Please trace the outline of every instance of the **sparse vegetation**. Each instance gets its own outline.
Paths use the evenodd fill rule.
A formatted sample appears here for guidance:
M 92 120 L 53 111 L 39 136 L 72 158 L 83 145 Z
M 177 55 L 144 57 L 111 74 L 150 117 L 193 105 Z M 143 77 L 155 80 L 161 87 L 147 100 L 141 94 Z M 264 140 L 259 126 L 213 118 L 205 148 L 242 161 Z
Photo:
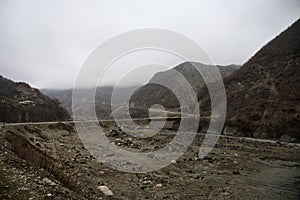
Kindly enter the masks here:
M 68 112 L 64 108 L 60 106 L 59 102 L 51 99 L 43 94 L 37 89 L 31 88 L 28 84 L 24 83 L 16 83 L 10 80 L 0 76 L 0 113 L 1 111 L 0 120 L 2 122 L 26 122 L 49 121 L 58 121 L 63 120 L 70 119 Z

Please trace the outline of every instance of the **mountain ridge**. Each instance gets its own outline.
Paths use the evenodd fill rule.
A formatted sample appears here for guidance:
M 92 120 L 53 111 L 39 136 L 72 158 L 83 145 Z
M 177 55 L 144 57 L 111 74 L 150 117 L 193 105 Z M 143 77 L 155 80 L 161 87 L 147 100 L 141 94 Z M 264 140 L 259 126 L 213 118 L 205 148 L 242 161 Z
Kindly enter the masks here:
M 264 138 L 280 139 L 287 140 L 300 140 L 299 129 L 300 131 L 300 64 L 300 20 L 298 20 L 286 30 L 281 33 L 265 45 L 238 70 L 233 73 L 229 76 L 224 78 L 224 84 L 226 89 L 227 99 L 227 116 L 225 126 L 227 130 L 235 135 Z M 204 110 L 209 111 L 208 105 L 209 97 L 203 93 L 203 97 L 201 100 L 201 105 Z
M 176 71 L 182 74 L 187 81 L 195 92 L 198 99 L 199 97 L 201 88 L 206 84 L 199 72 L 200 68 L 204 69 L 208 67 L 217 67 L 222 77 L 228 76 L 236 70 L 241 66 L 235 65 L 222 66 L 220 65 L 206 65 L 201 63 L 193 62 L 185 62 L 180 64 L 172 69 L 162 72 L 155 74 L 148 84 L 145 85 L 138 89 L 132 96 L 130 100 L 132 107 L 141 107 L 150 108 L 154 104 L 161 104 L 166 108 L 173 109 L 179 107 L 179 103 L 174 94 L 167 88 L 154 82 L 161 80 L 166 80 L 168 84 L 175 84 L 180 85 L 183 83 L 179 82 L 178 78 L 172 75 Z

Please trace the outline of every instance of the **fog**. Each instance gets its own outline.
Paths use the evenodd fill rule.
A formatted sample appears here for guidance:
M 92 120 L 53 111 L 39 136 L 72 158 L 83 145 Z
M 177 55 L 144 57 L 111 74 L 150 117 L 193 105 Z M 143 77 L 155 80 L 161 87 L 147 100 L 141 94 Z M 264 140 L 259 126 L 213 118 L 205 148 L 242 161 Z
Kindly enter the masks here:
M 38 88 L 71 88 L 82 65 L 93 50 L 112 37 L 121 33 L 142 28 L 159 28 L 175 31 L 188 37 L 200 45 L 206 52 L 214 63 L 222 65 L 232 64 L 243 64 L 264 45 L 299 18 L 300 0 L 256 0 L 248 1 L 232 0 L 222 1 L 210 0 L 204 1 L 196 0 L 182 1 L 178 0 L 150 1 L 129 0 L 111 1 L 106 0 L 98 1 L 51 0 L 47 1 L 35 0 L 22 1 L 14 0 L 0 0 L 0 66 L 2 75 L 16 81 L 25 81 Z M 145 73 L 137 72 L 128 78 L 128 85 L 145 82 L 156 72 L 160 70 L 154 66 L 153 70 L 147 69 Z M 111 84 L 118 80 L 122 65 L 111 70 L 104 80 L 104 84 Z M 173 63 L 179 62 L 173 59 Z M 143 75 L 148 74 L 148 78 Z

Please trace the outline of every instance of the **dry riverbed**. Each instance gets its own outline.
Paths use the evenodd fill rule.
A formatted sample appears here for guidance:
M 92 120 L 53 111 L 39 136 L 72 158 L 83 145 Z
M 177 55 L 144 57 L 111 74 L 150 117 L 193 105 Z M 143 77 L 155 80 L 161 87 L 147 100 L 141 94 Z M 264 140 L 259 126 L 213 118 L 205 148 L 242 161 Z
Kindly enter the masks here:
M 189 199 L 299 199 L 300 183 L 300 149 L 299 145 L 293 145 L 274 142 L 256 141 L 240 138 L 221 137 L 214 149 L 203 159 L 197 159 L 198 151 L 204 136 L 199 134 L 185 154 L 176 161 L 164 168 L 154 172 L 134 174 L 122 172 L 112 169 L 103 162 L 97 160 L 85 150 L 73 126 L 68 124 L 59 123 L 46 125 L 30 125 L 12 126 L 1 130 L 0 169 L 0 199 Z M 141 139 L 135 139 L 117 129 L 113 130 L 106 128 L 107 135 L 113 143 L 127 150 L 144 152 L 161 148 L 175 136 L 173 131 L 162 131 L 153 138 Z

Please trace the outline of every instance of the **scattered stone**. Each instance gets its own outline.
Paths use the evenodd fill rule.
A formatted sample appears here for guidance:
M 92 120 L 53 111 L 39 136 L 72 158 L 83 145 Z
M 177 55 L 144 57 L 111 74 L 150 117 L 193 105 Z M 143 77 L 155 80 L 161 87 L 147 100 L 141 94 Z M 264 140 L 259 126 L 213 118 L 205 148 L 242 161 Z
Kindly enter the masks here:
M 189 176 L 194 179 L 198 179 L 202 180 L 205 178 L 199 174 L 193 174 Z
M 161 188 L 162 186 L 162 184 L 160 182 L 158 185 L 157 183 L 155 187 L 157 188 Z
M 141 182 L 144 184 L 150 184 L 152 182 L 150 180 L 146 180 L 146 181 Z
M 107 186 L 99 186 L 98 188 L 104 195 L 108 196 L 112 196 L 113 194 L 114 193 L 110 190 L 109 189 Z
M 236 180 L 243 180 L 245 175 L 252 175 L 252 171 L 256 166 L 249 165 L 249 161 L 254 162 L 257 157 L 256 153 L 250 152 L 246 157 L 244 153 L 234 154 L 234 149 L 224 157 L 219 149 L 220 153 L 211 154 L 208 160 L 215 160 L 214 165 L 204 162 L 202 158 L 197 162 L 184 162 L 183 159 L 190 160 L 197 160 L 194 153 L 188 151 L 188 154 L 178 160 L 172 160 L 168 162 L 177 164 L 169 166 L 169 169 L 162 169 L 151 173 L 134 175 L 129 174 L 125 174 L 124 178 L 119 175 L 115 176 L 110 176 L 110 174 L 115 174 L 115 172 L 103 165 L 104 161 L 95 160 L 94 162 L 90 162 L 85 152 L 81 150 L 77 152 L 79 148 L 74 149 L 68 154 L 67 148 L 61 148 L 59 153 L 55 151 L 47 153 L 61 159 L 59 163 L 66 168 L 67 175 L 76 174 L 74 185 L 75 188 L 79 187 L 85 189 L 79 190 L 79 196 L 90 195 L 98 196 L 100 192 L 103 193 L 102 199 L 111 198 L 117 196 L 126 199 L 142 198 L 147 199 L 155 198 L 160 199 L 169 198 L 179 198 L 181 194 L 177 195 L 174 191 L 179 188 L 187 184 L 195 184 L 195 187 L 202 186 L 208 184 L 213 186 L 204 188 L 203 194 L 196 194 L 189 191 L 179 191 L 186 195 L 197 198 L 201 195 L 204 200 L 207 194 L 212 190 L 215 199 L 222 199 L 230 197 L 234 199 L 237 193 L 229 191 L 234 189 L 234 185 L 240 187 L 240 181 L 231 181 L 233 174 L 243 174 L 235 177 Z M 62 186 L 58 179 L 54 179 L 45 173 L 40 172 L 33 176 L 27 177 L 27 172 L 10 178 L 16 188 L 21 188 L 21 186 L 26 186 L 30 188 L 30 195 L 40 197 L 35 199 L 45 198 L 52 199 L 68 199 L 66 195 L 73 193 L 65 192 L 58 192 Z M 260 155 L 265 155 L 264 160 L 276 158 L 273 154 L 272 149 L 268 149 L 263 146 L 266 151 Z M 113 186 L 114 195 L 106 186 L 111 178 L 117 184 Z M 78 155 L 77 161 L 81 163 L 84 159 L 88 160 L 88 165 L 77 165 L 72 159 Z M 215 190 L 225 184 L 231 186 L 230 190 L 224 189 Z M 21 167 L 14 162 L 10 161 L 16 166 L 21 169 L 26 169 L 23 163 Z M 162 192 L 172 192 L 174 196 L 165 196 Z M 5 188 L 6 183 L 4 181 L 3 192 L 10 193 L 11 190 L 6 191 Z M 223 162 L 231 166 L 228 167 L 218 164 Z M 52 183 L 59 185 L 58 187 L 48 186 Z M 214 186 L 214 180 L 222 182 Z M 143 147 L 144 144 L 138 141 L 138 145 Z M 244 158 L 248 158 L 247 163 L 243 162 Z M 132 184 L 133 188 L 129 188 L 127 184 Z M 67 160 L 68 166 L 63 162 Z M 147 191 L 139 191 L 140 188 Z M 259 173 L 255 170 L 254 175 Z M 100 162 L 102 165 L 95 165 Z M 83 199 L 77 197 L 73 199 Z M 57 156 L 60 152 L 61 157 Z M 221 175 L 223 176 L 216 176 L 216 174 Z M 102 181 L 95 182 L 99 179 Z M 118 137 L 115 141 L 119 141 Z M 35 193 L 31 193 L 32 189 Z M 235 157 L 237 155 L 242 157 Z
M 55 183 L 49 179 L 45 177 L 45 178 L 42 179 L 42 181 L 46 184 L 51 185 L 49 186 L 54 186 L 57 184 Z
M 204 159 L 208 161 L 210 163 L 214 163 L 212 162 L 216 159 L 212 156 L 206 156 Z
M 18 190 L 25 191 L 29 190 L 30 189 L 26 187 L 22 187 Z
M 146 186 L 141 186 L 140 189 L 142 190 L 146 189 Z
M 226 192 L 222 192 L 221 195 L 225 196 L 229 196 L 231 194 L 229 192 L 225 191 Z
M 45 195 L 48 197 L 52 197 L 52 195 L 53 194 L 49 193 Z

